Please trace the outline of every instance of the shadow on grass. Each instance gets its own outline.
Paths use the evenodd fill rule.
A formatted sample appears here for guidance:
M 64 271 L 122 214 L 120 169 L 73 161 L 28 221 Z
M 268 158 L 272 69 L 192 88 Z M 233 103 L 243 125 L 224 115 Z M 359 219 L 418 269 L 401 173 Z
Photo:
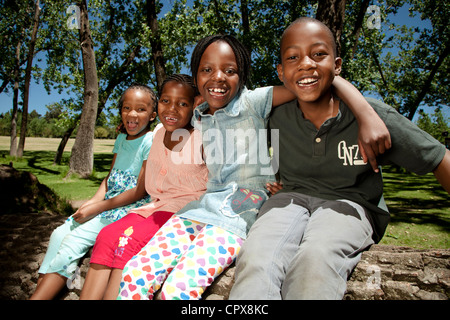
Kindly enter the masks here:
M 55 151 L 25 151 L 22 159 L 18 159 L 12 158 L 13 166 L 18 169 L 32 172 L 35 175 L 63 176 L 68 170 L 70 158 L 70 152 L 64 152 L 64 154 L 60 165 L 54 165 L 53 163 L 55 155 Z M 113 153 L 98 153 L 94 155 L 94 166 L 93 164 L 94 173 L 105 173 L 109 172 L 113 157 Z M 93 174 L 87 179 L 94 182 L 100 184 L 103 179 L 94 174 Z M 0 158 L 5 158 L 9 157 L 9 151 L 0 151 Z
M 410 173 L 397 172 L 395 168 L 391 168 L 387 170 L 383 170 L 384 190 L 384 196 L 391 215 L 391 225 L 398 223 L 409 223 L 433 225 L 437 227 L 441 230 L 448 233 L 450 232 L 450 199 L 449 195 L 436 180 L 433 174 L 429 174 L 421 176 Z
M 434 225 L 440 230 L 445 232 L 450 233 L 450 220 L 447 214 L 447 217 L 440 212 L 432 209 L 427 209 L 420 204 L 416 206 L 411 206 L 406 209 L 405 205 L 399 206 L 393 205 L 388 203 L 388 207 L 390 211 L 391 215 L 391 220 L 390 224 L 394 225 L 398 223 L 407 223 Z M 413 212 L 415 211 L 424 211 L 422 212 Z
M 98 172 L 109 171 L 110 169 L 113 157 L 113 153 L 109 154 L 101 153 L 103 154 L 94 154 L 94 170 Z
M 50 152 L 44 151 L 35 151 L 31 152 L 27 152 L 25 153 L 33 155 L 28 159 L 28 166 L 33 169 L 42 171 L 50 174 L 59 175 L 60 171 L 50 169 L 48 166 L 48 162 L 53 162 L 54 156 L 55 155 Z

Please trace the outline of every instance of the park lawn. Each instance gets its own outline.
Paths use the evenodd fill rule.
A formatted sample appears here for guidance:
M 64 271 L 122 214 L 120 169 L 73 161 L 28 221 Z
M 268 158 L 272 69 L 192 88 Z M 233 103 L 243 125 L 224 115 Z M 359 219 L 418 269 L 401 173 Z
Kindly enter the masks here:
M 423 176 L 398 171 L 390 166 L 383 168 L 384 186 L 384 196 L 391 214 L 391 221 L 381 242 L 385 244 L 418 248 L 450 248 L 450 198 L 431 173 Z M 70 152 L 65 151 L 61 165 L 52 165 L 55 151 L 59 142 L 59 138 L 52 142 L 38 140 L 43 138 L 28 138 L 23 159 L 17 159 L 9 157 L 9 140 L 3 139 L 7 144 L 3 143 L 0 136 L 0 164 L 9 164 L 11 161 L 16 169 L 29 171 L 38 177 L 39 181 L 51 188 L 60 196 L 70 201 L 77 200 L 87 200 L 95 194 L 101 182 L 108 173 L 113 156 L 112 151 L 113 141 L 96 140 L 94 147 L 94 171 L 89 179 L 81 179 L 75 176 L 65 179 L 68 169 Z M 33 150 L 27 151 L 28 147 Z M 40 150 L 45 148 L 49 150 Z
M 20 159 L 13 158 L 8 155 L 5 155 L 5 151 L 0 151 L 0 164 L 10 164 L 11 161 L 15 169 L 29 171 L 37 177 L 40 183 L 44 184 L 51 188 L 61 197 L 69 201 L 76 200 L 86 200 L 92 197 L 97 190 L 101 182 L 108 174 L 113 157 L 113 153 L 94 153 L 94 171 L 88 179 L 82 179 L 74 175 L 66 178 L 69 168 L 69 162 L 70 152 L 64 152 L 63 159 L 61 165 L 54 165 L 53 160 L 56 152 L 48 151 L 24 151 L 24 156 Z
M 382 244 L 397 245 L 403 245 L 418 248 L 450 248 L 450 197 L 448 194 L 437 181 L 432 173 L 421 176 L 414 174 L 401 172 L 393 167 L 387 167 L 383 169 L 384 189 L 384 196 L 391 215 L 391 221 L 381 242 Z
M 23 158 L 17 159 L 9 156 L 10 137 L 0 136 L 0 164 L 8 164 L 12 162 L 15 169 L 29 171 L 38 177 L 39 182 L 44 184 L 51 188 L 61 197 L 69 201 L 76 200 L 85 200 L 91 198 L 97 190 L 101 182 L 107 175 L 109 171 L 113 156 L 112 152 L 115 140 L 107 139 L 94 139 L 94 169 L 89 179 L 81 179 L 73 175 L 67 179 L 65 178 L 69 169 L 70 151 L 74 143 L 74 139 L 69 139 L 64 152 L 61 165 L 54 165 L 53 160 L 57 149 L 61 139 L 55 138 L 45 138 L 27 137 L 25 143 L 25 149 Z

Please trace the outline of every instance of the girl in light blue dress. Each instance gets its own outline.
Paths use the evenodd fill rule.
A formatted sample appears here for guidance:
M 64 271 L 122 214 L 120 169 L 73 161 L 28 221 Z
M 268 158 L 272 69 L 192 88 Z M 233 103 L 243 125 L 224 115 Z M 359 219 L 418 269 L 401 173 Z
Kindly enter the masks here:
M 231 36 L 203 38 L 197 45 L 192 57 L 191 70 L 199 91 L 205 102 L 194 110 L 193 124 L 202 134 L 203 149 L 209 173 L 206 193 L 198 200 L 190 203 L 167 222 L 141 252 L 130 260 L 124 270 L 118 299 L 152 299 L 155 291 L 165 282 L 162 292 L 162 299 L 199 299 L 205 288 L 226 268 L 233 262 L 250 227 L 255 220 L 259 208 L 268 197 L 265 187 L 266 183 L 274 180 L 267 148 L 266 124 L 273 103 L 279 104 L 290 101 L 294 96 L 283 87 L 274 87 L 262 88 L 251 91 L 245 88 L 250 68 L 250 57 L 241 43 Z M 287 101 L 273 101 L 273 95 L 275 91 Z
M 153 134 L 150 130 L 150 125 L 156 116 L 155 108 L 157 99 L 152 89 L 144 85 L 133 85 L 124 92 L 119 102 L 119 106 L 122 122 L 120 128 L 121 132 L 116 139 L 113 150 L 114 154 L 109 174 L 102 182 L 95 195 L 81 207 L 59 227 L 53 231 L 45 257 L 39 270 L 39 277 L 36 290 L 30 299 L 53 299 L 75 273 L 80 258 L 82 258 L 94 244 L 97 236 L 101 229 L 126 215 L 131 208 L 138 207 L 150 202 L 150 197 L 146 194 L 144 181 L 146 161 L 153 139 Z

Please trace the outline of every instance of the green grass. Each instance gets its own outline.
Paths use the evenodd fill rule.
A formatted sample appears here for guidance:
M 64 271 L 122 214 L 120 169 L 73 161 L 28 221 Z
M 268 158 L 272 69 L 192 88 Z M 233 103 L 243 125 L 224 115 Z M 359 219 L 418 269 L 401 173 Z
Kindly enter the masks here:
M 381 242 L 382 244 L 401 245 L 417 248 L 450 248 L 450 197 L 436 180 L 432 173 L 422 176 L 409 173 L 398 172 L 394 167 L 388 167 L 383 169 L 384 189 L 384 194 L 391 216 L 391 221 Z
M 7 151 L 0 151 L 0 164 L 8 164 L 12 162 L 15 169 L 29 171 L 35 175 L 39 181 L 52 189 L 61 197 L 68 200 L 85 200 L 90 198 L 94 195 L 103 179 L 105 178 L 109 171 L 113 156 L 113 153 L 94 153 L 94 171 L 88 179 L 82 179 L 73 174 L 69 178 L 65 178 L 69 169 L 69 161 L 70 153 L 65 151 L 61 165 L 53 165 L 53 159 L 56 152 L 48 151 L 24 151 L 24 158 L 17 159 L 9 156 Z
M 15 169 L 29 171 L 38 177 L 39 181 L 52 189 L 61 197 L 68 200 L 85 200 L 89 199 L 94 195 L 103 179 L 105 178 L 109 171 L 113 156 L 112 151 L 115 140 L 109 139 L 94 139 L 94 169 L 89 179 L 81 179 L 73 175 L 69 179 L 64 179 L 69 171 L 69 166 L 70 152 L 75 140 L 70 138 L 64 150 L 61 165 L 53 165 L 53 160 L 57 149 L 61 139 L 55 138 L 46 138 L 26 137 L 24 156 L 20 160 L 9 156 L 10 141 L 10 137 L 0 136 L 0 164 L 8 164 L 12 162 Z
M 385 244 L 418 248 L 450 248 L 450 197 L 443 189 L 432 174 L 421 176 L 409 173 L 399 172 L 394 168 L 386 166 L 383 170 L 384 184 L 384 197 L 391 213 L 391 221 L 381 242 Z M 111 152 L 113 143 L 104 141 L 96 141 L 98 148 L 94 147 L 94 171 L 89 179 L 81 179 L 73 175 L 68 179 L 64 179 L 68 171 L 70 153 L 66 151 L 61 165 L 52 165 L 55 151 L 46 151 L 41 149 L 56 150 L 55 143 L 51 144 L 47 141 L 36 140 L 29 148 L 34 147 L 39 150 L 25 151 L 22 159 L 9 158 L 8 145 L 4 146 L 0 143 L 0 164 L 9 164 L 11 161 L 16 169 L 29 171 L 38 177 L 39 181 L 54 190 L 59 196 L 68 200 L 85 200 L 91 198 L 97 190 L 100 183 L 108 173 L 113 156 Z M 39 142 L 43 147 L 36 148 Z

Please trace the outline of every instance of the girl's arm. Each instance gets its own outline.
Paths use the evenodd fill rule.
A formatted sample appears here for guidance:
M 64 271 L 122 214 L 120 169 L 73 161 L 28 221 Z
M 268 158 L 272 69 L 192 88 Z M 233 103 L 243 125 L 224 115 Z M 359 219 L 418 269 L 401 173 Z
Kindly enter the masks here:
M 346 105 L 348 105 L 358 122 L 359 128 L 359 132 L 358 136 L 361 153 L 365 162 L 369 161 L 375 173 L 379 171 L 376 159 L 378 155 L 382 154 L 391 147 L 391 140 L 389 132 L 384 122 L 380 119 L 378 115 L 357 89 L 350 83 L 341 77 L 336 75 L 332 84 L 338 97 L 342 99 Z
M 145 174 L 146 160 L 144 160 L 138 178 L 136 187 L 125 191 L 122 193 L 112 198 L 108 199 L 104 199 L 104 195 L 102 201 L 92 202 L 87 205 L 80 208 L 73 216 L 74 220 L 79 223 L 85 222 L 94 217 L 98 214 L 105 211 L 130 204 L 135 202 L 143 198 L 147 195 L 145 188 Z
M 104 200 L 107 190 L 107 181 L 111 172 L 111 171 L 114 166 L 117 154 L 115 153 L 114 153 L 110 169 L 107 176 L 104 178 L 96 192 L 92 198 L 84 203 L 80 206 L 79 210 L 88 205 Z
M 273 92 L 272 107 L 280 106 L 281 105 L 296 99 L 296 96 L 283 85 L 284 86 L 274 86 L 273 88 Z

